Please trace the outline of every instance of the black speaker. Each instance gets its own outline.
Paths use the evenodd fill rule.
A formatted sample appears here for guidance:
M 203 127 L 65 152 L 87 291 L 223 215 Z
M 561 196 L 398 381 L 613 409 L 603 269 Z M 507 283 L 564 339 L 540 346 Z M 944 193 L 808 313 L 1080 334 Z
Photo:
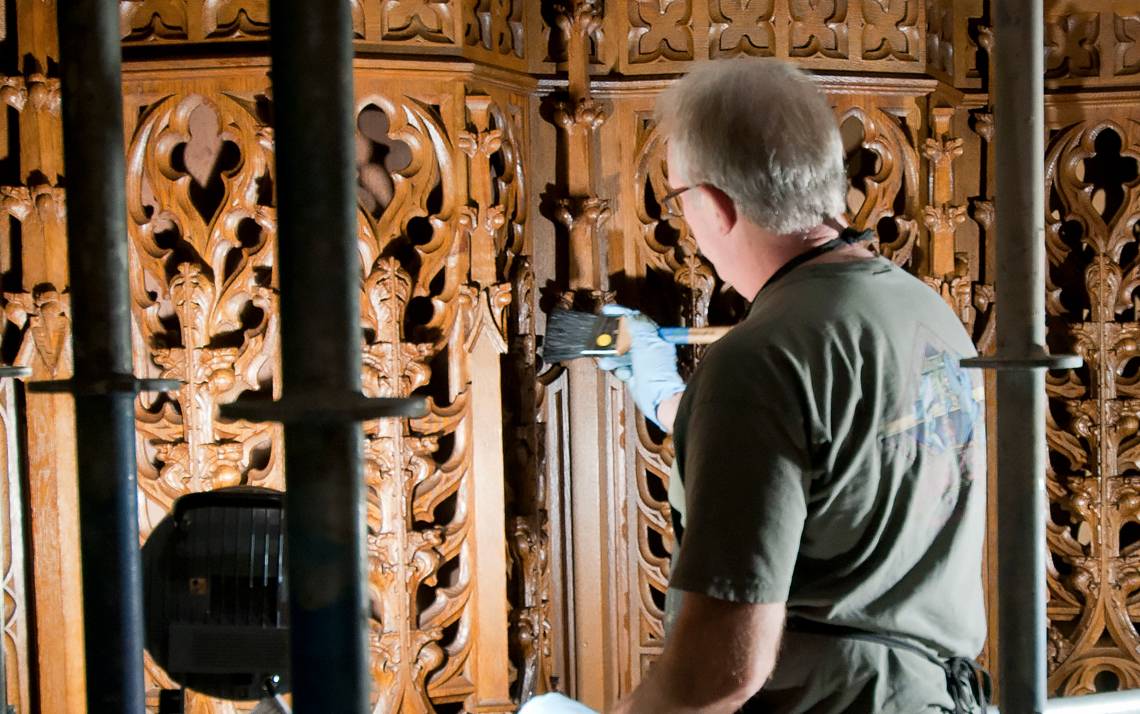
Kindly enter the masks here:
M 241 700 L 261 699 L 273 692 L 289 691 L 289 635 L 283 493 L 263 488 L 237 487 L 184 495 L 150 535 L 142 550 L 145 594 L 146 646 L 151 655 L 179 685 L 214 697 Z

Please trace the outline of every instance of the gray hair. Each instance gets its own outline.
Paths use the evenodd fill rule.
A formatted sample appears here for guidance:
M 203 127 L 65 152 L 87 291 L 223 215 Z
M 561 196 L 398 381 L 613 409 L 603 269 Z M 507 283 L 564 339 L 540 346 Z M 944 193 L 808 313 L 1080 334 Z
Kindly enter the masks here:
M 726 193 L 745 217 L 766 230 L 783 235 L 807 230 L 845 211 L 847 187 L 843 147 L 833 111 L 806 73 L 780 60 L 762 58 L 704 61 L 662 94 L 656 105 L 656 118 L 688 170 L 692 184 L 711 184 Z

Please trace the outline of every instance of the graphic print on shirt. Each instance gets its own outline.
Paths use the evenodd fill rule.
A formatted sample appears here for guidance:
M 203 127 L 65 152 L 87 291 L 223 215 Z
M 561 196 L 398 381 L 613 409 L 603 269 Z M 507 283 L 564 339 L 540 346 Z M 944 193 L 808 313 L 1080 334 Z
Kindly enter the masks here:
M 916 334 L 914 364 L 921 365 L 899 396 L 899 417 L 885 425 L 882 431 L 885 446 L 899 458 L 903 459 L 912 480 L 914 501 L 925 514 L 926 533 L 933 537 L 955 513 L 965 486 L 973 480 L 978 467 L 976 463 L 984 450 L 984 436 L 981 425 L 984 395 L 979 375 L 961 367 L 959 354 L 945 346 L 932 334 Z
M 970 372 L 959 365 L 959 357 L 952 352 L 927 341 L 922 348 L 921 372 L 912 383 L 913 398 L 910 409 L 905 410 L 902 416 L 886 425 L 881 436 L 885 438 L 912 436 L 917 444 L 929 453 L 938 454 L 959 450 L 970 443 L 981 412 L 981 390 L 975 385 Z

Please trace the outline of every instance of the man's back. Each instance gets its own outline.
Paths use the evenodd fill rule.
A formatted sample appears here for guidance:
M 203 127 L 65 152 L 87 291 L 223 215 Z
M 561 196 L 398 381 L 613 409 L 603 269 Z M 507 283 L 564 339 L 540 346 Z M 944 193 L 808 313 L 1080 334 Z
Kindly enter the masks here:
M 961 370 L 957 359 L 974 355 L 972 344 L 951 311 L 930 289 L 885 260 L 804 265 L 758 296 L 747 319 L 711 350 L 686 391 L 676 425 L 677 456 L 686 493 L 686 526 L 672 581 L 674 587 L 737 602 L 787 602 L 790 625 L 774 674 L 755 704 L 771 712 L 915 712 L 931 706 L 950 706 L 941 669 L 917 654 L 860 641 L 797 631 L 793 622 L 828 623 L 901 638 L 944 656 L 977 654 L 985 635 L 980 566 L 985 504 L 985 455 L 980 377 Z

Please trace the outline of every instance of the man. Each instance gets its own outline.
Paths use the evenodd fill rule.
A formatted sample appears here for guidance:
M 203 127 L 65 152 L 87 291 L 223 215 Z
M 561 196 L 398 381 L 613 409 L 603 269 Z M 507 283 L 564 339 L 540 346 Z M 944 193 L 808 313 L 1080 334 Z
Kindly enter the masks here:
M 725 281 L 752 303 L 747 317 L 709 350 L 687 386 L 676 373 L 675 350 L 657 337 L 656 326 L 635 312 L 627 315 L 635 338 L 629 354 L 601 364 L 627 382 L 639 409 L 673 435 L 682 496 L 671 500 L 683 515 L 670 581 L 669 627 L 662 655 L 639 687 L 616 707 L 617 712 L 862 712 L 903 713 L 955 711 L 975 711 L 967 689 L 974 672 L 959 659 L 979 653 L 985 636 L 981 568 L 986 482 L 980 377 L 963 371 L 957 362 L 975 354 L 971 341 L 950 309 L 923 283 L 861 246 L 853 231 L 840 227 L 847 192 L 842 147 L 833 113 L 808 76 L 775 59 L 707 62 L 678 82 L 658 102 L 658 119 L 668 138 L 669 183 L 701 251 Z

